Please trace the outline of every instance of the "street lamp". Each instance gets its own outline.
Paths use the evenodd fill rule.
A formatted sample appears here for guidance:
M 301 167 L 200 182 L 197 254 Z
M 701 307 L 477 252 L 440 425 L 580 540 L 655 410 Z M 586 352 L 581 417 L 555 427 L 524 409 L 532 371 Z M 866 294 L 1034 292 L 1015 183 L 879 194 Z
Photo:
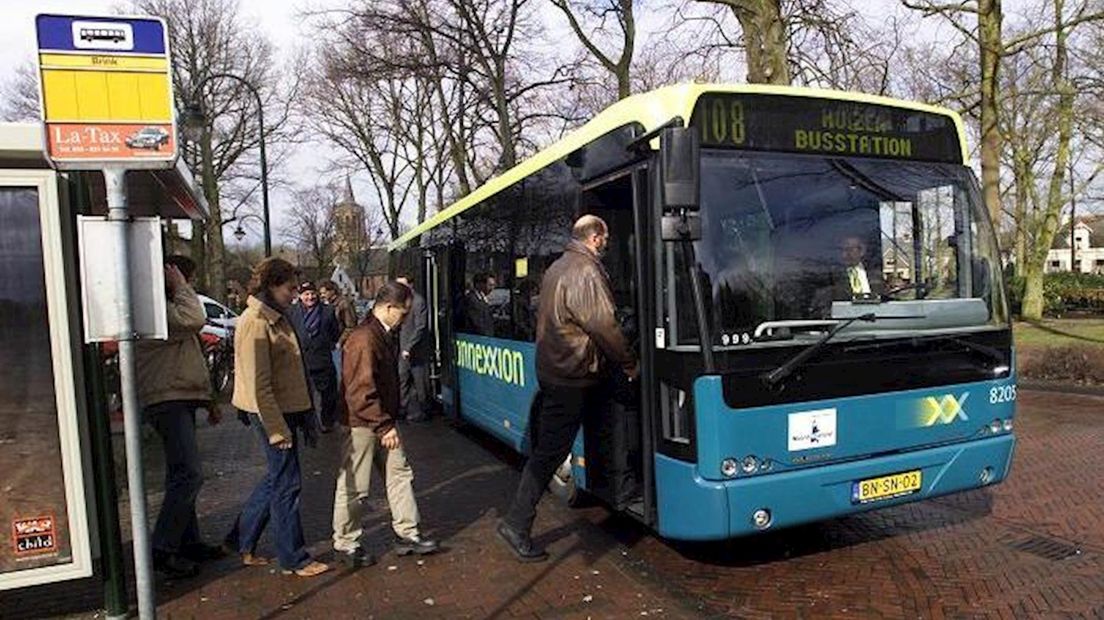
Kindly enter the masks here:
M 260 151 L 261 178 L 263 211 L 264 243 L 265 257 L 271 257 L 271 237 L 266 150 L 263 111 L 263 103 L 258 91 L 250 82 L 239 76 L 227 73 L 218 73 L 207 76 L 197 84 L 182 116 L 182 121 L 185 135 L 193 142 L 199 140 L 207 125 L 207 117 L 200 104 L 199 93 L 203 86 L 212 79 L 226 78 L 234 80 L 245 86 L 253 95 L 257 104 L 260 135 L 259 147 Z M 244 232 L 239 225 L 234 234 L 240 239 L 237 234 L 240 230 L 244 237 Z
M 239 242 L 245 237 L 246 233 L 240 222 L 249 218 L 254 218 L 261 222 L 263 226 L 266 222 L 256 214 L 247 214 L 240 217 L 236 216 L 224 222 L 224 224 L 237 221 L 238 225 L 232 233 Z

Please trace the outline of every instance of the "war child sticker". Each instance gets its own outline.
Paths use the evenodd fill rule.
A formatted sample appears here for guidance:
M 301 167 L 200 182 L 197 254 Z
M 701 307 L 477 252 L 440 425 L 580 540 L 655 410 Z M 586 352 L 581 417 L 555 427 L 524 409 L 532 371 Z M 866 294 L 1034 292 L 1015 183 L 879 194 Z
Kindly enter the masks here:
M 13 549 L 15 556 L 35 556 L 53 553 L 57 552 L 56 522 L 52 515 L 17 519 L 12 521 L 12 535 Z

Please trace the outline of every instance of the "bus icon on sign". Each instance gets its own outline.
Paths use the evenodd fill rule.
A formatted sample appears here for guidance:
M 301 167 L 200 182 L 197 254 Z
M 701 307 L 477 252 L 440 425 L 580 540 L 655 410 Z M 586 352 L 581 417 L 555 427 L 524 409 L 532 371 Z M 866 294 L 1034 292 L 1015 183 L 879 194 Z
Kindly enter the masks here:
M 93 21 L 73 21 L 72 26 L 72 38 L 74 47 L 78 49 L 113 50 L 130 50 L 134 49 L 133 30 L 129 23 Z

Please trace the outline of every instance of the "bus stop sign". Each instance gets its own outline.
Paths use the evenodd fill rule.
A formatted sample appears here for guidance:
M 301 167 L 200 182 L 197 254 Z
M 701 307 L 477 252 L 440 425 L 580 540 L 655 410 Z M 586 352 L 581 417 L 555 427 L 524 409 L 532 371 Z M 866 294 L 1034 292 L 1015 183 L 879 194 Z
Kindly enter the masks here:
M 46 133 L 46 153 L 56 167 L 64 169 L 97 169 L 109 165 L 120 165 L 128 169 L 170 167 L 175 161 L 177 147 L 169 50 L 166 25 L 161 19 L 145 17 L 133 18 L 63 16 L 42 14 L 36 18 L 42 117 Z

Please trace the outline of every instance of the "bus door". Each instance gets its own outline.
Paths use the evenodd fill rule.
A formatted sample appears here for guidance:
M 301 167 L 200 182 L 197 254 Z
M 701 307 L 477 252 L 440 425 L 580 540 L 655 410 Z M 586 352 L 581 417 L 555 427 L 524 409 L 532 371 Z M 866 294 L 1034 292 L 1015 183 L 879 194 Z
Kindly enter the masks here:
M 463 291 L 464 251 L 462 244 L 449 244 L 430 248 L 426 253 L 427 293 L 426 298 L 430 300 L 435 360 L 433 371 L 434 391 L 447 416 L 459 417 L 459 397 L 454 354 L 457 310 L 456 300 L 461 299 Z
M 584 421 L 584 436 L 587 490 L 616 509 L 629 511 L 642 518 L 646 513 L 644 502 L 644 449 L 639 382 L 629 383 L 620 369 L 610 369 L 608 384 L 611 391 L 610 406 L 612 410 Z M 609 226 L 610 240 L 603 262 L 609 275 L 618 321 L 631 347 L 640 355 L 640 342 L 638 320 L 640 316 L 637 228 L 634 213 L 634 169 L 628 169 L 584 185 L 581 194 L 580 212 L 600 216 Z

